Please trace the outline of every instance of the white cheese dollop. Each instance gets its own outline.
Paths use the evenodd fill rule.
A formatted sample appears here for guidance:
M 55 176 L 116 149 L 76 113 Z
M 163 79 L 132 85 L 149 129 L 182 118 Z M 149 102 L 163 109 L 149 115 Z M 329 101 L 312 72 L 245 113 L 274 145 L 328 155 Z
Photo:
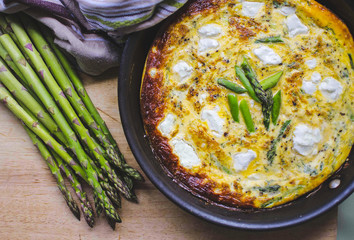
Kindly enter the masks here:
M 199 103 L 201 103 L 202 104 L 207 97 L 209 95 L 205 93 L 201 93 L 203 94 L 200 94 L 199 99 Z
M 265 64 L 276 65 L 282 63 L 282 61 L 281 57 L 277 54 L 270 48 L 267 46 L 262 46 L 253 50 L 254 54 Z
M 234 169 L 238 172 L 239 171 L 246 170 L 248 167 L 251 161 L 257 157 L 257 155 L 254 151 L 250 150 L 246 151 L 248 152 L 242 153 L 238 153 L 234 155 L 233 156 Z
M 302 85 L 302 89 L 303 89 L 305 93 L 313 95 L 312 94 L 317 90 L 317 86 L 318 84 L 321 80 L 321 75 L 317 72 L 313 72 L 312 76 L 310 81 L 303 81 Z
M 317 128 L 313 129 L 304 124 L 298 124 L 295 129 L 293 138 L 294 150 L 295 150 L 300 154 L 305 156 L 312 155 L 317 153 L 317 146 L 316 146 L 320 141 L 322 137 L 321 138 L 320 130 Z
M 181 81 L 186 79 L 190 77 L 193 71 L 193 69 L 189 64 L 184 61 L 180 61 L 175 65 L 173 67 L 173 71 L 179 75 Z
M 215 108 L 210 110 L 208 109 L 203 109 L 201 115 L 201 119 L 205 121 L 206 120 L 209 127 L 213 134 L 217 137 L 221 137 L 223 133 L 224 120 L 218 115 L 218 111 L 221 109 L 217 106 Z
M 200 39 L 199 44 L 199 52 L 201 53 L 209 51 L 213 49 L 215 49 L 219 47 L 219 42 L 217 40 L 209 38 L 202 38 L 204 39 Z
M 311 81 L 316 84 L 318 84 L 321 80 L 321 74 L 317 72 L 313 72 L 312 76 L 311 77 Z
M 308 33 L 308 29 L 301 21 L 297 16 L 296 14 L 293 14 L 286 18 L 286 24 L 288 28 L 290 38 L 291 37 L 293 37 L 299 34 L 304 34 Z
M 255 17 L 263 6 L 264 6 L 264 3 L 258 2 L 243 2 L 242 5 L 242 9 L 241 13 L 245 16 L 250 17 Z
M 201 164 L 201 160 L 200 160 L 192 146 L 188 144 L 188 143 L 181 139 L 172 139 L 171 143 L 173 147 L 173 152 L 179 157 L 179 161 L 182 166 L 189 169 L 199 165 Z
M 201 37 L 207 38 L 208 37 L 215 37 L 221 34 L 222 30 L 218 25 L 212 24 L 207 24 L 200 28 L 199 29 L 198 31 Z
M 157 127 L 159 131 L 160 131 L 163 136 L 169 136 L 171 132 L 172 132 L 175 127 L 174 122 L 175 124 L 176 116 L 174 114 L 168 113 L 167 115 L 161 123 Z
M 303 81 L 302 84 L 302 88 L 306 94 L 311 94 L 311 95 L 317 90 L 316 86 L 317 85 L 310 81 Z
M 324 79 L 319 86 L 319 88 L 322 94 L 327 98 L 334 101 L 338 99 L 340 96 L 343 90 L 343 88 L 340 83 L 335 79 L 331 77 L 328 77 Z
M 295 13 L 296 9 L 292 7 L 284 6 L 279 10 L 282 15 L 287 16 L 288 16 Z
M 317 60 L 316 59 L 313 59 L 305 61 L 305 63 L 308 67 L 310 69 L 314 69 L 317 65 Z

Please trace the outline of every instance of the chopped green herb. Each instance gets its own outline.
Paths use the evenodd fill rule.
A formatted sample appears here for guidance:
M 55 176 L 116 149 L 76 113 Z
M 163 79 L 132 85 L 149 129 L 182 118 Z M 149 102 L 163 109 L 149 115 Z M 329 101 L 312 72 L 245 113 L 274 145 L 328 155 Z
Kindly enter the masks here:
M 255 43 L 282 43 L 284 42 L 281 38 L 280 36 L 274 36 L 272 37 L 267 37 L 259 39 L 256 40 Z
M 350 62 L 351 67 L 354 71 L 354 64 L 352 56 L 349 52 L 348 55 Z
M 287 191 L 281 196 L 273 198 L 266 202 L 261 205 L 261 208 L 271 207 L 273 204 L 279 201 L 285 197 L 285 196 L 295 193 L 301 189 L 304 188 L 304 185 L 299 185 L 297 186 L 292 189 Z
M 267 193 L 273 192 L 277 192 L 280 188 L 281 186 L 277 184 L 273 185 L 271 185 L 263 187 L 256 187 L 256 189 L 257 189 L 261 192 L 269 192 Z
M 281 3 L 277 1 L 273 1 L 273 4 L 274 8 L 279 8 L 281 5 Z

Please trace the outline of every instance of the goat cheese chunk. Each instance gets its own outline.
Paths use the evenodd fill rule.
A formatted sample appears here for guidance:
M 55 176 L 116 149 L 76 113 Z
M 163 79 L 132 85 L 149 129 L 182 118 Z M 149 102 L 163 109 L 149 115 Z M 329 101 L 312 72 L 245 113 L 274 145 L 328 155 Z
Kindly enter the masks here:
M 310 69 L 314 69 L 317 65 L 317 60 L 316 59 L 313 59 L 305 61 L 305 63 L 308 67 Z
M 207 121 L 208 126 L 209 128 L 216 137 L 221 137 L 223 133 L 223 128 L 225 121 L 218 115 L 218 111 L 221 109 L 217 106 L 215 108 L 210 110 L 208 109 L 203 109 L 201 114 L 201 118 L 203 121 Z
M 206 38 L 211 37 L 215 37 L 221 34 L 222 30 L 218 25 L 212 24 L 207 24 L 200 28 L 199 29 L 198 31 L 201 37 Z
M 317 145 L 320 141 L 322 138 L 320 132 L 321 131 L 317 128 L 313 129 L 304 124 L 298 124 L 295 129 L 293 138 L 294 150 L 295 150 L 300 154 L 304 156 L 312 155 L 317 154 Z
M 169 136 L 171 132 L 172 132 L 175 127 L 175 123 L 176 117 L 174 114 L 168 113 L 166 117 L 163 120 L 158 126 L 158 130 L 160 131 L 163 136 Z
M 318 84 L 321 80 L 321 74 L 317 72 L 313 72 L 312 77 L 311 75 L 311 80 L 314 84 Z
M 295 36 L 300 34 L 304 34 L 308 33 L 308 29 L 301 21 L 296 14 L 291 14 L 293 15 L 288 16 L 286 20 L 286 24 L 288 28 L 289 36 L 291 37 L 295 37 Z
M 217 40 L 209 38 L 202 38 L 204 39 L 200 39 L 199 44 L 199 52 L 202 53 L 215 49 L 219 47 L 219 42 Z
M 306 81 L 304 80 L 302 84 L 302 89 L 303 89 L 305 93 L 312 95 L 317 89 L 317 86 L 318 84 L 321 80 L 321 75 L 317 72 L 313 72 L 312 76 L 310 81 Z
M 311 81 L 303 81 L 302 84 L 302 88 L 306 94 L 310 94 L 311 95 L 317 90 L 316 85 L 317 84 L 315 84 Z
M 253 50 L 254 54 L 265 64 L 273 65 L 277 65 L 281 63 L 282 63 L 282 61 L 281 57 L 270 48 L 267 46 L 262 46 Z
M 258 2 L 243 2 L 242 4 L 242 8 L 241 12 L 244 16 L 251 17 L 255 17 L 263 6 L 264 6 L 264 3 Z
M 250 150 L 247 150 L 247 152 L 243 152 L 235 154 L 232 158 L 233 158 L 234 168 L 236 172 L 242 171 L 247 169 L 251 161 L 255 159 L 257 156 L 257 155 L 254 151 Z
M 340 82 L 335 79 L 331 77 L 328 77 L 324 79 L 319 86 L 319 88 L 322 94 L 323 95 L 328 99 L 334 101 L 338 99 L 342 93 L 343 92 L 343 88 L 340 83 Z
M 188 169 L 190 169 L 197 166 L 201 164 L 201 161 L 197 155 L 193 147 L 186 142 L 185 140 L 181 139 L 173 139 L 172 138 L 171 143 L 173 147 L 173 152 L 178 156 L 180 164 L 184 167 Z
M 181 81 L 185 80 L 190 77 L 193 71 L 193 69 L 189 64 L 184 61 L 180 61 L 175 65 L 172 67 L 173 71 L 179 75 Z

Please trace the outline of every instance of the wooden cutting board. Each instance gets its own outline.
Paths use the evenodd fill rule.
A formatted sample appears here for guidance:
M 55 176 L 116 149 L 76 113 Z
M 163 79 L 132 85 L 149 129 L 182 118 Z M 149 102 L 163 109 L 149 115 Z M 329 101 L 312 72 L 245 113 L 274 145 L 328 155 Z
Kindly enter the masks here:
M 254 240 L 258 239 L 271 240 L 277 239 L 294 240 L 336 240 L 337 224 L 337 210 L 335 209 L 330 212 L 302 225 L 282 230 L 269 232 L 249 232 L 224 228 L 201 220 L 183 211 L 171 202 L 148 181 L 138 185 L 136 190 L 140 203 L 136 204 L 124 201 L 120 212 L 123 222 L 117 225 L 116 230 L 112 231 L 103 216 L 98 219 L 94 228 L 89 228 L 83 219 L 79 222 L 72 214 L 66 205 L 45 163 L 16 118 L 1 104 L 0 109 L 0 240 L 31 239 L 35 240 L 46 239 L 54 240 L 77 239 L 88 240 L 109 239 L 221 239 L 241 239 Z M 117 70 L 113 70 L 100 77 L 94 78 L 82 75 L 87 90 L 118 143 L 128 162 L 134 167 L 138 167 L 126 141 L 119 117 L 117 98 Z

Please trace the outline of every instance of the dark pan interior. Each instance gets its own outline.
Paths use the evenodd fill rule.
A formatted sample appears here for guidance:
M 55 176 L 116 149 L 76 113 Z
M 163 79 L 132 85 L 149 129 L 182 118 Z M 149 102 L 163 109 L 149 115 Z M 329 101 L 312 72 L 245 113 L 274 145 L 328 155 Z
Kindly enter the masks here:
M 134 34 L 129 39 L 124 50 L 119 77 L 119 85 L 118 89 L 120 114 L 125 134 L 131 149 L 136 159 L 147 176 L 160 191 L 176 204 L 188 212 L 208 221 L 225 226 L 242 229 L 255 230 L 264 230 L 281 228 L 301 223 L 320 215 L 338 204 L 351 194 L 354 190 L 354 154 L 352 150 L 349 160 L 341 170 L 334 175 L 313 192 L 290 203 L 277 208 L 253 211 L 232 211 L 209 203 L 199 198 L 194 196 L 187 191 L 183 189 L 169 177 L 164 172 L 159 162 L 155 157 L 151 149 L 143 127 L 143 123 L 140 113 L 140 106 L 139 99 L 141 78 L 147 52 L 154 38 L 159 26 Z M 329 8 L 344 20 L 351 30 L 352 34 L 354 31 L 354 1 L 350 0 L 329 0 L 320 2 Z M 336 189 L 329 189 L 329 182 L 334 179 L 340 179 L 341 183 Z

